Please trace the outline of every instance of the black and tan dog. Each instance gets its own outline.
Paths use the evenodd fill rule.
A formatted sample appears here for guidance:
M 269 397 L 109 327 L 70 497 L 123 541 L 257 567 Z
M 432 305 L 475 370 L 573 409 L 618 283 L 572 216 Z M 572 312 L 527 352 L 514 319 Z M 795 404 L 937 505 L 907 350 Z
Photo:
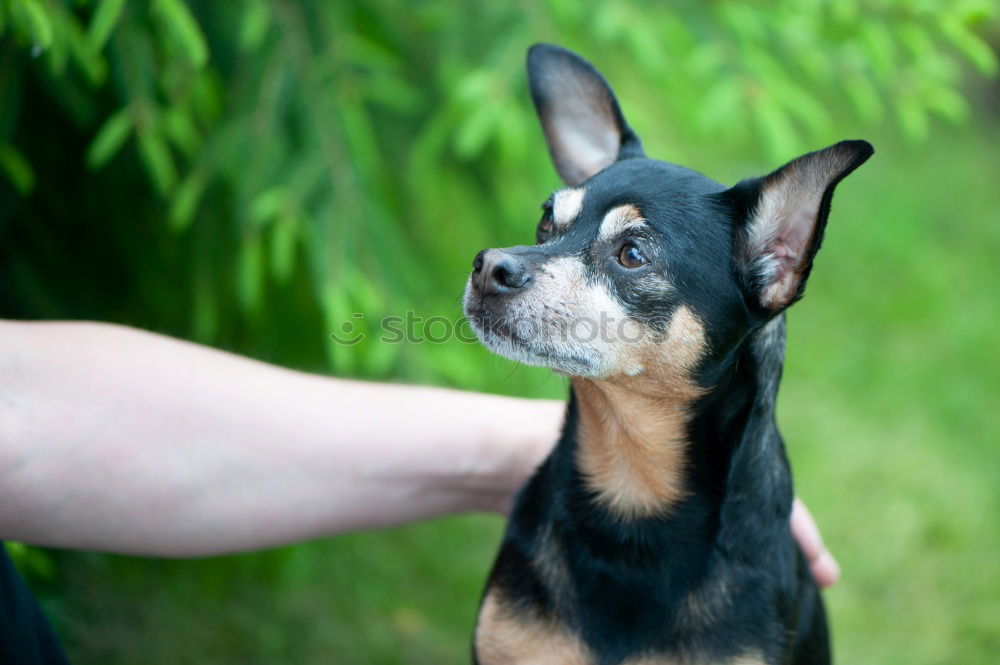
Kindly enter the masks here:
M 545 201 L 535 246 L 485 250 L 475 258 L 465 297 L 465 310 L 484 345 L 504 356 L 570 376 L 572 389 L 563 434 L 554 451 L 520 493 L 481 605 L 473 654 L 479 665 L 828 663 L 830 658 L 825 616 L 818 590 L 788 528 L 793 484 L 773 412 L 784 352 L 784 310 L 801 296 L 823 233 L 835 185 L 874 152 L 865 141 L 846 141 L 796 159 L 771 174 L 728 188 L 687 168 L 646 158 L 604 78 L 579 56 L 558 47 L 538 44 L 527 55 L 531 91 L 557 170 L 567 185 Z

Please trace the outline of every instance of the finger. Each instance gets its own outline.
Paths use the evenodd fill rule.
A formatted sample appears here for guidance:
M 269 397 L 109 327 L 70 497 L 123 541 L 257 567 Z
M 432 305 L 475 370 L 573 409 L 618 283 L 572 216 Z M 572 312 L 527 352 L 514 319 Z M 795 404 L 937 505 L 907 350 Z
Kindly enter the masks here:
M 839 580 L 840 574 L 840 568 L 838 563 L 828 551 L 824 550 L 819 557 L 811 562 L 810 569 L 817 583 L 822 588 L 826 588 L 832 586 Z
M 791 519 L 791 528 L 794 536 L 807 559 L 816 582 L 822 587 L 827 587 L 836 583 L 840 575 L 839 566 L 833 556 L 826 550 L 820 533 L 813 518 L 804 504 L 796 497 L 793 504 Z

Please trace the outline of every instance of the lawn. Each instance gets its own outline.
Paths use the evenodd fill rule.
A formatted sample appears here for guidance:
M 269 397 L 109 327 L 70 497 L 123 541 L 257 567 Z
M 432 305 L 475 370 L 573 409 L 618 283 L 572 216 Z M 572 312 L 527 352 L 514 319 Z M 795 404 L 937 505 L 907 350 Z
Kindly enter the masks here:
M 996 333 L 1000 318 L 1000 206 L 998 128 L 983 121 L 974 128 L 944 132 L 920 148 L 896 141 L 876 142 L 876 157 L 839 187 L 827 236 L 805 300 L 790 311 L 788 360 L 780 400 L 780 422 L 789 445 L 799 493 L 811 507 L 843 569 L 843 581 L 827 594 L 838 662 L 913 665 L 994 663 L 1000 650 L 1000 452 L 1000 344 Z M 32 578 L 73 660 L 82 665 L 209 663 L 224 665 L 332 663 L 381 665 L 465 663 L 478 596 L 503 525 L 496 516 L 469 515 L 384 532 L 356 534 L 258 554 L 197 561 L 161 561 L 53 551 L 54 576 Z M 561 396 L 565 384 L 542 371 L 520 368 L 468 347 L 482 373 L 453 382 L 505 394 Z M 428 312 L 454 315 L 465 261 L 440 267 L 440 283 L 455 283 L 455 294 L 442 294 Z M 748 173 L 718 157 L 695 166 L 730 182 Z M 447 354 L 450 345 L 410 348 L 409 352 Z M 469 243 L 467 257 L 480 248 Z

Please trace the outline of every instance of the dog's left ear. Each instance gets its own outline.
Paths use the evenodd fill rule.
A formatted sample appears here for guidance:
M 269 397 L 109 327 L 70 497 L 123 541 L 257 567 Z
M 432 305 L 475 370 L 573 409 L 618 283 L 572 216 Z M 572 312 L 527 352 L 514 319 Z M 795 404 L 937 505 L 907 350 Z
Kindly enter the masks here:
M 643 156 L 640 140 L 625 121 L 615 96 L 604 77 L 588 62 L 573 52 L 552 44 L 535 44 L 528 51 L 527 67 L 530 90 L 556 169 L 566 184 L 575 187 L 618 160 Z
M 744 280 L 749 302 L 752 308 L 766 315 L 774 314 L 789 306 L 801 297 L 816 254 L 820 246 L 829 213 L 832 196 L 837 184 L 873 154 L 873 147 L 864 140 L 851 140 L 799 157 L 765 177 L 741 182 L 725 194 L 735 205 L 742 222 L 736 225 L 735 258 Z

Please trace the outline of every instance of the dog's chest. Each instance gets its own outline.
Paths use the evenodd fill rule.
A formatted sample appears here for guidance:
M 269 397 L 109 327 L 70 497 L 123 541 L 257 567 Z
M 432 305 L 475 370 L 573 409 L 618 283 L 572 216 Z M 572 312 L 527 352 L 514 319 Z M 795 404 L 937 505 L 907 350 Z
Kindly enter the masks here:
M 490 590 L 484 599 L 478 619 L 474 646 L 477 665 L 764 665 L 764 659 L 754 652 L 720 659 L 686 658 L 674 654 L 654 653 L 641 654 L 620 659 L 609 659 L 596 653 L 575 633 L 559 621 L 534 615 L 530 612 L 516 610 L 504 601 L 498 591 Z

